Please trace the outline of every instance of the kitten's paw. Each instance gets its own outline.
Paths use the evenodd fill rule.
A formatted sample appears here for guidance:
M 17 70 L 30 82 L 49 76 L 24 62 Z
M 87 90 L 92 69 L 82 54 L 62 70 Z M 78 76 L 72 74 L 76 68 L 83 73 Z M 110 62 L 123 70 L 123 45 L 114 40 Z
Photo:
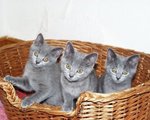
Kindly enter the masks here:
M 32 105 L 33 103 L 32 99 L 31 101 L 29 97 L 26 97 L 26 98 L 22 100 L 21 106 L 22 108 L 26 108 Z
M 71 112 L 73 110 L 69 107 L 64 106 L 63 105 L 62 110 L 66 112 Z
M 4 78 L 5 81 L 11 81 L 11 76 L 10 75 L 6 75 Z

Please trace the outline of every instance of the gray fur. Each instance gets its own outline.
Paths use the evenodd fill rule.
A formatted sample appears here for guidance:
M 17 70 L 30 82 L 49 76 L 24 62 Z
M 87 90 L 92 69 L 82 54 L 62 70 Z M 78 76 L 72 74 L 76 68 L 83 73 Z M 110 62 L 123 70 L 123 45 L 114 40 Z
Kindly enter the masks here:
M 33 43 L 30 49 L 29 58 L 29 59 L 26 64 L 23 75 L 22 77 L 14 77 L 7 75 L 5 78 L 6 80 L 10 82 L 15 86 L 23 90 L 28 92 L 35 91 L 35 93 L 30 96 L 23 99 L 21 106 L 24 108 L 29 106 L 33 104 L 34 103 L 40 103 L 44 101 L 45 102 L 49 104 L 56 105 L 61 105 L 63 104 L 63 100 L 61 92 L 60 75 L 61 75 L 60 66 L 57 62 L 56 64 L 58 58 L 62 53 L 63 49 L 61 48 L 57 48 L 50 46 L 44 42 L 44 38 L 43 38 L 42 34 L 39 34 L 36 39 Z
M 61 71 L 62 69 L 61 76 L 61 80 L 63 96 L 64 100 L 63 109 L 65 111 L 72 111 L 75 105 L 74 100 L 78 98 L 81 92 L 90 91 L 96 92 L 97 90 L 97 78 L 95 74 L 95 72 L 93 68 L 95 64 L 97 59 L 97 55 L 96 53 L 88 54 L 84 54 L 79 52 L 75 50 L 70 42 L 68 42 L 66 46 L 66 48 L 63 55 L 61 59 Z M 69 69 L 67 67 L 68 63 L 69 64 L 71 68 Z
M 138 55 L 134 55 L 127 57 L 125 57 L 115 53 L 112 49 L 108 49 L 107 59 L 106 66 L 106 70 L 105 72 L 99 80 L 99 92 L 108 93 L 110 93 L 119 91 L 124 90 L 131 87 L 131 83 L 134 76 L 137 70 L 137 66 L 139 61 L 140 56 Z

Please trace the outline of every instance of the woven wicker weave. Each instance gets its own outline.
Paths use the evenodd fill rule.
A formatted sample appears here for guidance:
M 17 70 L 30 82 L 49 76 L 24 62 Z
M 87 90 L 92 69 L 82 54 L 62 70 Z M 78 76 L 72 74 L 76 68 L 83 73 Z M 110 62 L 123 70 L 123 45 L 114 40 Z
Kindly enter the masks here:
M 50 106 L 46 105 L 36 104 L 26 109 L 22 109 L 20 106 L 21 101 L 16 95 L 14 87 L 10 83 L 3 81 L 3 77 L 8 74 L 15 76 L 21 75 L 28 57 L 29 48 L 31 44 L 31 41 L 27 42 L 19 43 L 18 44 L 9 46 L 10 47 L 4 47 L 0 49 L 0 77 L 1 75 L 0 82 L 0 98 L 4 104 L 7 116 L 11 120 L 55 120 L 59 119 L 70 120 L 68 119 L 74 120 L 78 119 L 85 120 L 93 120 L 97 119 L 102 120 L 150 120 L 150 55 L 144 53 L 138 52 L 131 50 L 125 49 L 109 46 L 104 45 L 78 41 L 73 41 L 73 46 L 79 50 L 79 51 L 87 53 L 94 52 L 99 52 L 99 58 L 97 62 L 97 66 L 96 69 L 97 75 L 101 75 L 104 71 L 104 66 L 107 53 L 107 48 L 111 47 L 118 53 L 125 56 L 132 55 L 136 53 L 140 54 L 141 58 L 140 63 L 138 67 L 138 71 L 135 78 L 133 82 L 134 87 L 121 92 L 110 94 L 106 94 L 94 93 L 88 92 L 82 93 L 77 102 L 76 109 L 70 113 L 62 112 L 59 107 Z M 60 46 L 64 47 L 66 44 L 66 40 L 48 40 L 48 44 L 55 46 Z
M 0 39 L 0 47 L 6 46 L 7 45 L 19 43 L 24 41 L 22 40 L 18 40 L 20 39 L 13 38 L 6 36 L 2 37 Z

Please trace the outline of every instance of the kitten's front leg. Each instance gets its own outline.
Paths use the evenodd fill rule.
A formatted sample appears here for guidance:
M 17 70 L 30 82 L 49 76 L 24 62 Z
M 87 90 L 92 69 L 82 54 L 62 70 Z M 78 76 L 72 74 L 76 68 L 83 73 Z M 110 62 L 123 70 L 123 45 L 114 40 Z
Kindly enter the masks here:
M 73 110 L 74 102 L 73 104 L 74 100 L 73 96 L 72 96 L 69 94 L 65 92 L 66 93 L 63 93 L 64 102 L 63 107 L 63 111 L 65 111 L 69 112 Z
M 49 90 L 42 90 L 44 91 L 39 91 L 35 93 L 28 97 L 24 98 L 21 104 L 22 109 L 23 108 L 27 108 L 26 107 L 30 106 L 35 103 L 39 103 L 45 100 L 46 100 L 49 96 L 50 98 L 49 93 L 50 95 Z
M 10 82 L 15 86 L 27 92 L 29 92 L 33 91 L 32 87 L 31 87 L 27 78 L 28 77 L 15 77 L 8 75 L 6 76 L 5 76 L 4 80 L 5 78 L 5 80 Z

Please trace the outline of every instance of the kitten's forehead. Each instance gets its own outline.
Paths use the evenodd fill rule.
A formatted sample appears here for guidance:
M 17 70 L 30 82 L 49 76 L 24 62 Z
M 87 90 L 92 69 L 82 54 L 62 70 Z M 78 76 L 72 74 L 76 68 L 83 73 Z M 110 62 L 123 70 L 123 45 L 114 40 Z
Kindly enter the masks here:
M 44 55 L 45 54 L 51 53 L 50 52 L 52 49 L 52 47 L 48 46 L 50 45 L 45 44 L 40 47 L 38 47 L 34 45 L 31 46 L 31 50 L 32 52 L 37 51 L 41 52 L 39 53 Z
M 117 54 L 117 61 L 116 59 L 117 64 L 120 64 L 125 65 L 127 61 L 128 57 L 125 57 Z
M 80 62 L 85 58 L 86 54 L 78 52 L 77 50 L 74 55 L 74 57 L 75 61 Z
M 79 51 L 76 51 L 73 57 L 73 64 L 80 65 L 82 62 L 86 55 L 86 54 L 78 52 Z
M 66 61 L 70 62 L 73 68 L 76 69 L 80 66 L 83 61 L 84 57 L 85 59 L 86 54 L 78 52 L 76 49 L 75 52 L 73 55 L 72 59 L 67 59 L 66 57 L 65 61 L 68 60 Z
M 115 61 L 115 66 L 121 71 L 124 69 L 128 69 L 127 61 L 129 57 L 125 57 L 120 55 L 117 55 L 117 59 Z

